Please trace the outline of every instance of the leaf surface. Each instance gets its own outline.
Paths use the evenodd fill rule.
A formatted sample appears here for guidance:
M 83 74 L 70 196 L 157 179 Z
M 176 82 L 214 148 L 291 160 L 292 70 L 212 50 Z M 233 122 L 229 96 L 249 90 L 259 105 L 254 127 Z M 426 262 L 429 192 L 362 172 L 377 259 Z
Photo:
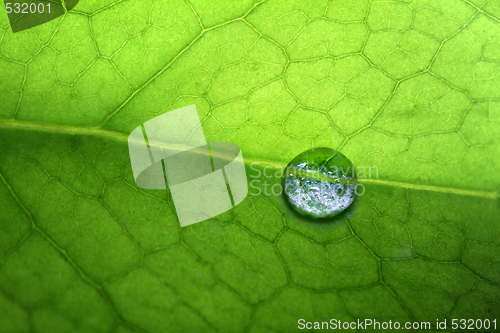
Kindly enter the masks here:
M 299 319 L 314 321 L 373 319 L 380 321 L 428 321 L 460 319 L 500 319 L 500 143 L 500 19 L 498 1 L 277 1 L 82 1 L 69 13 L 39 27 L 12 34 L 7 15 L 0 15 L 0 310 L 0 326 L 6 332 L 294 332 Z M 239 145 L 246 161 L 250 195 L 234 209 L 204 222 L 181 229 L 169 191 L 143 190 L 134 183 L 126 139 L 133 129 L 156 115 L 195 103 L 208 141 L 230 141 Z M 324 146 L 337 149 L 365 170 L 364 191 L 347 214 L 327 226 L 310 223 L 294 214 L 279 195 L 279 172 L 293 157 L 310 148 Z

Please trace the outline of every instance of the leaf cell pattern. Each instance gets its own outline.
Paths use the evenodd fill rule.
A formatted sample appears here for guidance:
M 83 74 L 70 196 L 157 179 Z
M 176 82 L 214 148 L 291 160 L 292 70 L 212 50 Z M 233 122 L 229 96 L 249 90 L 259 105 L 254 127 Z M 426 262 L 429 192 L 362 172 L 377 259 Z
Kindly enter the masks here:
M 3 332 L 284 332 L 296 331 L 298 319 L 351 321 L 360 318 L 399 321 L 429 321 L 466 318 L 500 319 L 500 143 L 500 5 L 497 0 L 315 1 L 102 0 L 81 2 L 68 14 L 38 27 L 13 34 L 6 15 L 0 15 L 0 323 Z M 354 213 L 337 223 L 323 227 L 305 223 L 287 209 L 279 195 L 250 195 L 236 208 L 210 220 L 180 229 L 169 191 L 142 190 L 134 184 L 127 147 L 127 136 L 134 128 L 157 115 L 195 103 L 208 141 L 230 141 L 239 145 L 246 159 L 260 163 L 260 176 L 248 166 L 249 178 L 263 182 L 268 161 L 275 170 L 306 149 L 324 146 L 339 150 L 359 166 L 376 166 L 378 176 L 365 179 L 366 193 L 357 199 Z

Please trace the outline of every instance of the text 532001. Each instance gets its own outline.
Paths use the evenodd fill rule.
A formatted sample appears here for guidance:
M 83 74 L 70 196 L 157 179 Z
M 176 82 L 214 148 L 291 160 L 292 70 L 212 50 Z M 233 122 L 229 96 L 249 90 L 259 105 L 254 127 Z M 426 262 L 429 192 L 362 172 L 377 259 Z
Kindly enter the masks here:
M 46 4 L 42 3 L 6 3 L 6 11 L 9 15 L 11 13 L 20 14 L 18 13 L 25 14 L 41 14 L 45 12 L 46 12 L 50 13 L 51 9 L 51 4 L 49 3 Z

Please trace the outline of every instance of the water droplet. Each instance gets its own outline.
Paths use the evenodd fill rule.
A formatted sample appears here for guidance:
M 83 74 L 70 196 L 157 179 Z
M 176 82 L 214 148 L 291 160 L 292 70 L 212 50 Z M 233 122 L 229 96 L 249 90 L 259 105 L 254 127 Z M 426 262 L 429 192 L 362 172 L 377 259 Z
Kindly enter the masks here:
M 356 191 L 357 181 L 353 166 L 350 160 L 338 151 L 328 148 L 313 148 L 302 153 L 297 156 L 288 164 L 283 183 L 284 189 L 284 194 L 293 209 L 302 215 L 314 218 L 329 218 L 337 215 L 349 207 L 354 200 Z

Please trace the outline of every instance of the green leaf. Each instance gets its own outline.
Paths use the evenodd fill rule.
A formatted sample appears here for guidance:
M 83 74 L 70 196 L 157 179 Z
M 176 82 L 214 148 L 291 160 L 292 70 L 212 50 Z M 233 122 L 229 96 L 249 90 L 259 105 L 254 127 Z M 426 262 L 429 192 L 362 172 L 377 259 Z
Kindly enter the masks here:
M 315 321 L 371 319 L 436 323 L 436 319 L 500 319 L 500 20 L 498 1 L 277 1 L 186 1 L 182 0 L 106 1 L 81 1 L 72 11 L 43 25 L 13 34 L 6 15 L 0 15 L 0 325 L 3 332 L 287 332 L 298 330 L 298 320 Z M 231 211 L 181 229 L 169 191 L 145 190 L 135 186 L 126 139 L 133 129 L 157 115 L 195 103 L 207 141 L 227 141 L 239 144 L 246 162 L 250 194 Z M 297 155 L 316 146 L 339 150 L 367 174 L 359 179 L 366 189 L 348 210 L 330 223 L 317 225 L 296 215 L 277 192 L 281 181 L 278 173 Z

